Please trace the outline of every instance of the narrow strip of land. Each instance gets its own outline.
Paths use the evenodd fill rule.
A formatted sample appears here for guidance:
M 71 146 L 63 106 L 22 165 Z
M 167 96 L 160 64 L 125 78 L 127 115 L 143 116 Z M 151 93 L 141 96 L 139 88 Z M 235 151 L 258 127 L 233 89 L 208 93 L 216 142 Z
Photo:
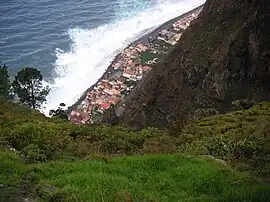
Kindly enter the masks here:
M 182 33 L 183 33 L 194 19 L 197 18 L 203 7 L 203 5 L 191 11 L 169 21 L 160 26 L 153 31 L 149 29 L 144 36 L 135 41 L 122 51 L 115 59 L 103 75 L 94 85 L 87 89 L 80 99 L 71 107 L 69 109 L 69 119 L 72 123 L 79 124 L 94 123 L 100 119 L 105 111 L 124 100 L 133 90 L 144 77 L 148 74 L 151 69 L 169 53 L 181 38 Z

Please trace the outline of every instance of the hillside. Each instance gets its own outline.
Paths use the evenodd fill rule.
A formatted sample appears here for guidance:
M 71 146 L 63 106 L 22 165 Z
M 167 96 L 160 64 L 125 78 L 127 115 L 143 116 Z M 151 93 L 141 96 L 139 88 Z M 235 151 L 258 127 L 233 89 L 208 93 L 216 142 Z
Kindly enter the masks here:
M 266 22 L 270 20 L 270 2 L 262 0 L 249 1 L 247 0 L 225 0 L 221 2 L 216 0 L 208 0 L 206 3 L 202 12 L 183 35 L 180 42 L 177 46 L 167 58 L 164 63 L 158 65 L 143 81 L 126 102 L 125 111 L 121 118 L 122 121 L 130 125 L 142 128 L 145 126 L 155 126 L 160 127 L 169 126 L 180 120 L 183 121 L 188 119 L 197 109 L 206 108 L 214 108 L 222 113 L 227 112 L 230 108 L 233 100 L 242 99 L 247 99 L 261 101 L 270 99 L 270 71 L 269 67 L 270 57 L 270 29 Z
M 269 199 L 270 187 L 268 183 L 270 179 L 269 165 L 270 143 L 269 135 L 270 125 L 270 102 L 260 103 L 249 109 L 234 111 L 229 113 L 196 120 L 188 124 L 181 130 L 161 130 L 153 128 L 146 128 L 140 131 L 135 131 L 127 127 L 98 125 L 88 126 L 78 126 L 56 119 L 50 119 L 37 112 L 11 103 L 2 101 L 0 105 L 0 149 L 0 175 L 1 181 L 0 185 L 2 201 L 22 201 L 27 198 L 45 201 L 100 201 L 133 201 L 150 200 L 159 201 L 174 200 L 179 197 L 183 201 L 223 201 L 232 200 L 243 201 L 247 200 L 262 201 Z
M 58 118 L 48 118 L 38 112 L 8 101 L 0 100 L 0 202 L 75 201 L 156 201 L 270 201 L 270 71 L 269 67 L 270 55 L 270 28 L 265 22 L 270 20 L 270 2 L 261 0 L 225 0 L 221 2 L 216 0 L 207 0 L 202 12 L 183 35 L 181 41 L 166 59 L 149 73 L 126 101 L 125 109 L 119 123 L 114 126 L 97 124 L 93 125 L 75 125 Z M 112 107 L 110 113 L 108 119 L 117 118 Z
M 1 179 L 0 194 L 1 201 L 95 201 L 205 201 L 267 201 L 270 197 L 270 189 L 269 185 L 260 182 L 251 177 L 246 173 L 242 173 L 234 171 L 227 166 L 221 164 L 210 158 L 205 158 L 184 157 L 180 155 L 138 156 L 119 158 L 113 159 L 107 162 L 95 160 L 91 161 L 71 162 L 53 162 L 42 164 L 26 165 L 20 162 L 18 156 L 0 152 L 0 160 L 3 164 L 0 168 L 0 175 Z

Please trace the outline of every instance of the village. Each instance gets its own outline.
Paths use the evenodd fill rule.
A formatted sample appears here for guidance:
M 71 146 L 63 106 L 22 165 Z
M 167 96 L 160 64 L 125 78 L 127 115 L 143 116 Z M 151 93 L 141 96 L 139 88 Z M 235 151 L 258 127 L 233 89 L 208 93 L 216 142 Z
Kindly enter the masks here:
M 171 24 L 159 32 L 156 36 L 145 41 L 143 41 L 133 44 L 125 49 L 113 62 L 107 72 L 100 81 L 95 84 L 91 90 L 87 92 L 85 99 L 74 109 L 73 109 L 69 115 L 70 122 L 77 124 L 95 123 L 102 118 L 103 113 L 111 107 L 116 105 L 122 101 L 147 74 L 153 68 L 155 64 L 159 62 L 161 57 L 167 54 L 177 43 L 181 38 L 182 33 L 187 29 L 193 19 L 194 20 L 198 16 L 202 9 L 202 7 L 197 9 Z

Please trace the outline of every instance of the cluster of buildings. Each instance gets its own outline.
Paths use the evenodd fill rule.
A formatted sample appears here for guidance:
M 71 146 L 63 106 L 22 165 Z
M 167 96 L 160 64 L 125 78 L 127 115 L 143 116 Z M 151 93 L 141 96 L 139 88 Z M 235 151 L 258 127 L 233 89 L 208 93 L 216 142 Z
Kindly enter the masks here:
M 188 15 L 185 17 L 174 23 L 173 26 L 174 30 L 178 31 L 180 29 L 184 30 L 188 28 L 186 27 L 189 27 L 191 21 L 198 17 L 198 16 L 202 9 L 200 9 L 190 15 Z
M 130 93 L 138 83 L 153 67 L 153 65 L 159 61 L 160 56 L 166 54 L 166 49 L 175 45 L 179 41 L 184 30 L 189 26 L 191 21 L 196 18 L 201 11 L 202 7 L 184 17 L 162 30 L 153 38 L 139 42 L 128 47 L 120 54 L 110 66 L 107 71 L 103 76 L 88 92 L 85 98 L 69 115 L 69 119 L 72 123 L 79 124 L 93 123 L 96 122 L 102 118 L 103 113 L 111 107 L 116 105 L 123 101 L 126 95 Z

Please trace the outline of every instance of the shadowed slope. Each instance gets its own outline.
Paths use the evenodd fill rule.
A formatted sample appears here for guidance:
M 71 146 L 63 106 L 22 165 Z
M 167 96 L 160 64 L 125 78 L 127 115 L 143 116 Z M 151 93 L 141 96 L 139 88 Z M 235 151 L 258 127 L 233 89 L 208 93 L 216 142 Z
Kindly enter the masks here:
M 168 57 L 163 64 L 158 65 L 143 81 L 143 82 L 126 102 L 127 106 L 123 116 L 121 117 L 123 121 L 134 126 L 141 127 L 148 125 L 153 125 L 159 127 L 169 125 L 179 120 L 182 121 L 188 118 L 197 108 L 216 108 L 222 112 L 226 111 L 230 108 L 232 100 L 243 98 L 253 99 L 258 101 L 270 99 L 270 35 L 270 29 L 267 23 L 270 19 L 270 2 L 261 0 L 252 1 L 248 0 L 226 0 L 221 2 L 216 0 L 208 0 L 205 5 L 201 14 L 183 35 L 180 42 L 174 50 Z

